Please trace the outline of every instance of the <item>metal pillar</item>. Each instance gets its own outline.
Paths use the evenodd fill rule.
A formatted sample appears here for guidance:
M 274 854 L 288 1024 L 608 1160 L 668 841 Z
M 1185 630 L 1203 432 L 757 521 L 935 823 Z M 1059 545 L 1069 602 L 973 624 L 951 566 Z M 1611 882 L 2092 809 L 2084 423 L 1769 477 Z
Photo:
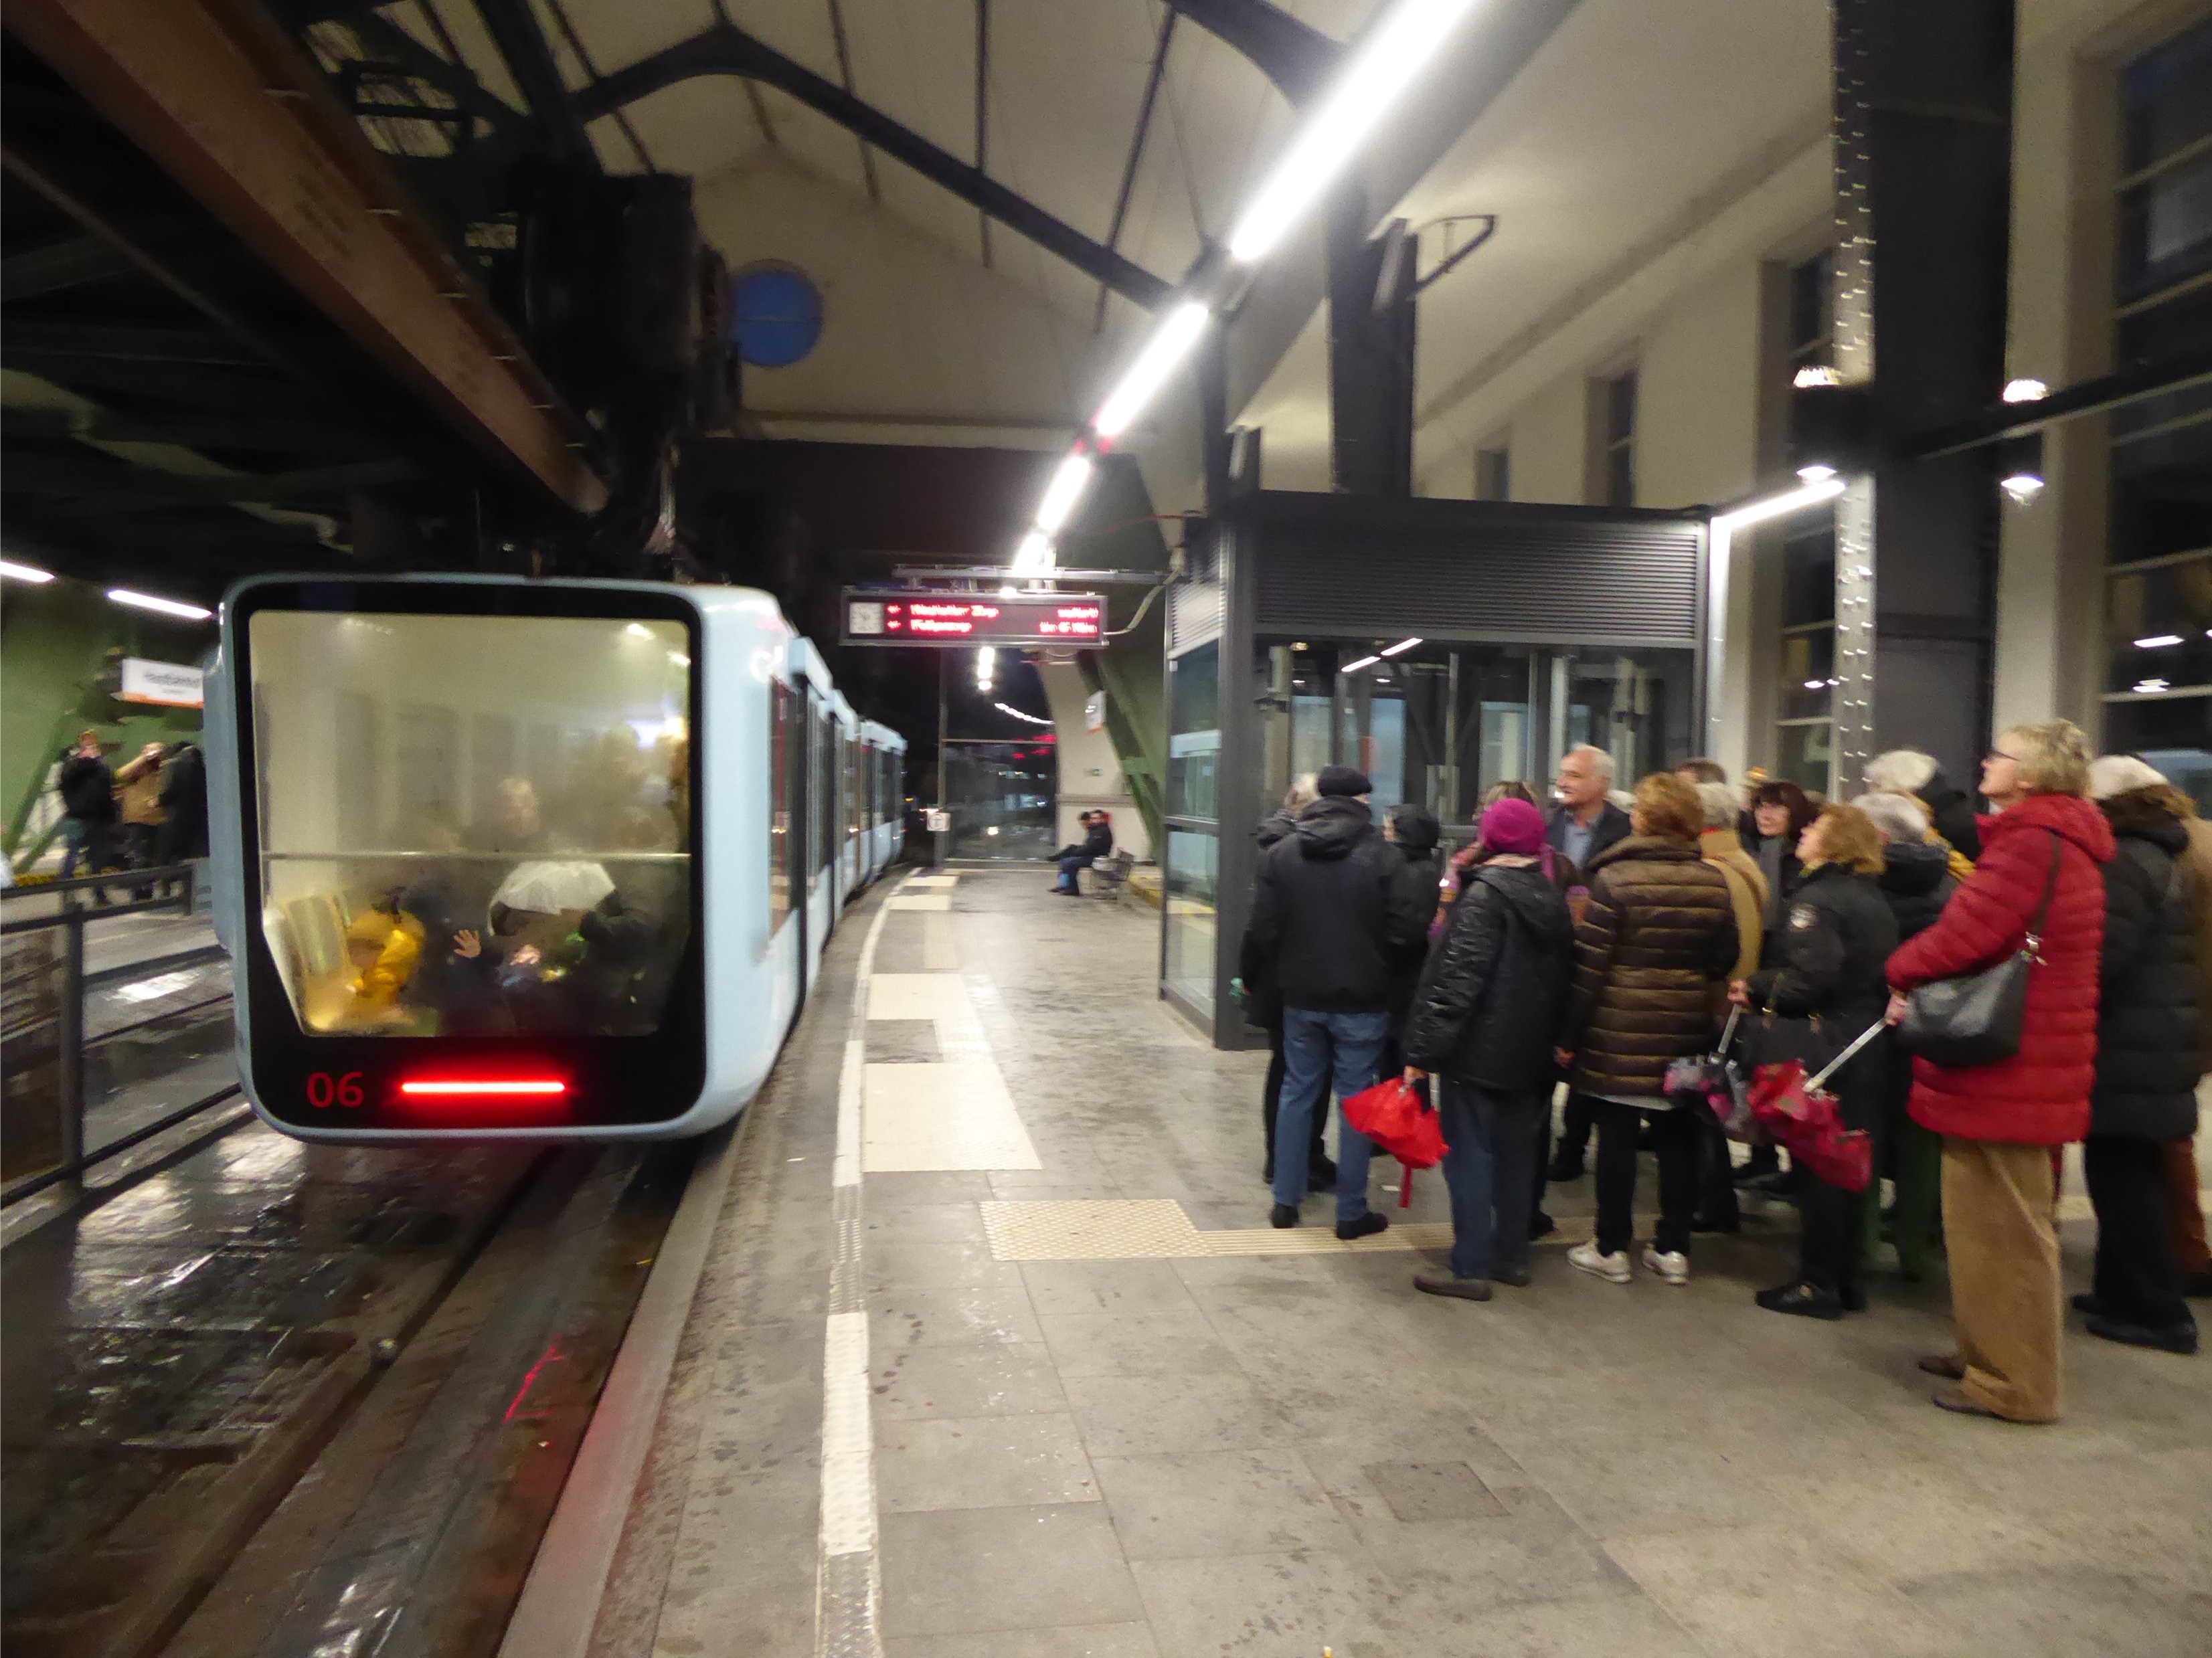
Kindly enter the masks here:
M 1909 434 L 1963 419 L 1995 402 L 2002 380 L 2008 250 L 2014 0 L 1965 0 L 1934 8 L 1907 0 L 1833 0 L 1836 245 L 1832 333 L 1836 367 L 1845 383 L 1870 382 L 1873 461 L 1837 501 L 1834 732 L 1838 793 L 1856 793 L 1865 762 L 1884 749 L 1911 745 L 1935 754 L 1955 780 L 1969 780 L 1988 726 L 1998 495 L 1986 452 L 1916 461 L 1905 453 Z
M 1350 179 L 1332 193 L 1328 211 L 1329 354 L 1333 487 L 1340 493 L 1405 497 L 1412 494 L 1416 305 L 1413 240 L 1403 221 L 1395 221 L 1379 236 L 1368 237 L 1370 219 L 1364 190 Z

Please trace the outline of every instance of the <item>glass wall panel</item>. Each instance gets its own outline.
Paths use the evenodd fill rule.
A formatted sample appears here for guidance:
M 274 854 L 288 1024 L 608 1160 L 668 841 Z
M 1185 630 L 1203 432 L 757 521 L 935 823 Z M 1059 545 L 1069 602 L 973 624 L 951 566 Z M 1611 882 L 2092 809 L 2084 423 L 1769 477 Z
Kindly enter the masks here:
M 1209 1017 L 1213 1015 L 1216 951 L 1218 941 L 1218 833 L 1206 829 L 1170 827 L 1167 834 L 1165 878 L 1165 980 L 1167 986 Z
M 1221 744 L 1218 676 L 1219 644 L 1212 641 L 1170 662 L 1170 713 L 1168 815 L 1212 819 L 1218 817 L 1218 770 Z

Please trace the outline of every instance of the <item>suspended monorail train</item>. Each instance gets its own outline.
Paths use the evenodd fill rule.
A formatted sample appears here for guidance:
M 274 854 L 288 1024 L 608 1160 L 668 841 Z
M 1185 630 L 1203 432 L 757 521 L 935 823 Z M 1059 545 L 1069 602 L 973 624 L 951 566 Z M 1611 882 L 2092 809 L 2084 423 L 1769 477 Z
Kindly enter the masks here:
M 281 1131 L 310 1139 L 665 1138 L 693 1134 L 731 1118 L 761 1087 L 810 988 L 846 903 L 896 860 L 903 847 L 903 738 L 854 714 L 817 652 L 764 593 L 743 588 L 456 576 L 353 580 L 273 576 L 245 580 L 226 596 L 206 706 L 216 925 L 235 963 L 240 1074 L 256 1111 Z

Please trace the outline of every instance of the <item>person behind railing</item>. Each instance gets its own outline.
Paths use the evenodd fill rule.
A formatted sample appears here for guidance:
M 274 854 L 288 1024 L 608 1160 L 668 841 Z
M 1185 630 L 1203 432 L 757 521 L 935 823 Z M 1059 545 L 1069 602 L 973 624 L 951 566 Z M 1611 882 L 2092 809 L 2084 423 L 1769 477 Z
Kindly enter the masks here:
M 131 867 L 142 870 L 156 865 L 166 813 L 161 803 L 161 768 L 166 751 L 163 744 L 157 741 L 146 743 L 137 756 L 113 773 L 118 788 L 125 856 Z M 132 887 L 133 898 L 143 902 L 155 896 L 151 883 L 141 883 Z
M 1898 944 L 1898 925 L 1877 882 L 1884 865 L 1882 836 L 1864 812 L 1854 807 L 1829 805 L 1802 831 L 1796 852 L 1803 872 L 1789 909 L 1778 957 L 1730 986 L 1730 999 L 1740 1008 L 1814 1022 L 1831 1055 L 1883 1020 L 1887 1000 L 1885 966 Z M 1757 1293 L 1758 1304 L 1769 1310 L 1832 1321 L 1866 1307 L 1860 1269 L 1867 1194 L 1829 1185 L 1808 1169 L 1798 1187 L 1802 1225 L 1799 1270 L 1794 1281 Z M 1871 1130 L 1880 1112 L 1886 1031 L 1844 1065 L 1826 1083 L 1846 1128 Z
M 114 864 L 113 839 L 117 812 L 112 775 L 102 755 L 103 745 L 99 732 L 89 727 L 82 732 L 75 746 L 63 754 L 58 785 L 64 811 L 61 827 L 64 851 L 59 876 L 67 880 L 79 872 L 96 875 Z M 108 902 L 105 886 L 94 888 L 95 902 Z

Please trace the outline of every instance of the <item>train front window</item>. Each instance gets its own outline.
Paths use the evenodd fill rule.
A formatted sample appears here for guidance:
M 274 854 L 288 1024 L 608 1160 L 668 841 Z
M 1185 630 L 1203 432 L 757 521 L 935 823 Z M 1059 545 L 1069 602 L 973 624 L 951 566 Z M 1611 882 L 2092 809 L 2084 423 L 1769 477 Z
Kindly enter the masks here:
M 301 1030 L 321 1036 L 646 1035 L 658 1029 L 690 938 L 691 910 L 691 658 L 689 630 L 677 622 L 540 616 L 270 611 L 250 616 L 251 751 L 263 932 Z

